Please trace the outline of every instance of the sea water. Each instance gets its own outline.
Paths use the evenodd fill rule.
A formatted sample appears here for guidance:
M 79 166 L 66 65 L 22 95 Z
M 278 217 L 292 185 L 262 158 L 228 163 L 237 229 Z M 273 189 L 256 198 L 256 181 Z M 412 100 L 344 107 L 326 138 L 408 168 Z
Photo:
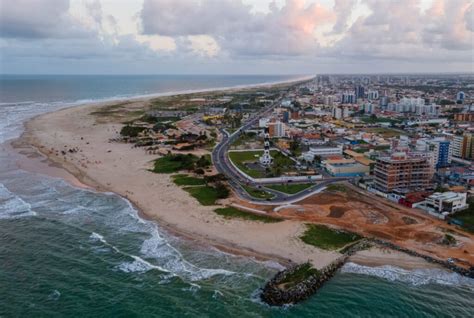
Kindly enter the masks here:
M 273 262 L 260 262 L 247 257 L 235 256 L 181 239 L 169 234 L 156 223 L 141 219 L 128 201 L 112 193 L 100 193 L 90 190 L 76 188 L 62 180 L 18 169 L 5 149 L 0 145 L 0 317 L 51 317 L 72 316 L 95 317 L 309 317 L 474 317 L 474 280 L 444 270 L 422 269 L 410 271 L 390 266 L 370 267 L 349 263 L 313 297 L 297 305 L 272 309 L 259 301 L 259 288 L 281 267 Z M 1 76 L 0 81 L 0 143 L 20 135 L 23 122 L 34 115 L 95 100 L 103 100 L 151 94 L 280 81 L 290 77 L 244 76 Z

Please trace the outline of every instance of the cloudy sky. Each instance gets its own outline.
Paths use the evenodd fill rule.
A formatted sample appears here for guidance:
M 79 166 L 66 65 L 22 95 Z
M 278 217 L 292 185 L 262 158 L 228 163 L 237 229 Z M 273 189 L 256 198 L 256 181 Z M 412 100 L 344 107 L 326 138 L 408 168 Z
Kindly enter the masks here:
M 81 74 L 301 74 L 327 73 L 440 72 L 474 72 L 474 0 L 0 0 L 0 73 Z

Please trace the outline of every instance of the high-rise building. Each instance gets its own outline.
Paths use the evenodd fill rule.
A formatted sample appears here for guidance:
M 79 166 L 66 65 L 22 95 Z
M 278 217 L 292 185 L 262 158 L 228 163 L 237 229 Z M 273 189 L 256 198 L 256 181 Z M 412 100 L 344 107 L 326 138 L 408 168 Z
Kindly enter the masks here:
M 387 96 L 382 96 L 380 100 L 380 106 L 384 108 L 386 108 L 388 105 L 389 101 L 389 97 Z
M 355 88 L 355 93 L 356 99 L 359 98 L 364 98 L 365 96 L 365 90 L 363 86 L 359 85 L 358 84 Z
M 452 156 L 452 151 L 451 142 L 447 140 L 435 140 L 429 142 L 430 144 L 429 150 L 433 153 L 434 163 L 434 164 L 437 169 L 449 166 L 451 164 Z
M 268 124 L 269 132 L 270 137 L 284 137 L 285 135 L 285 131 L 283 123 L 279 121 L 277 121 Z
M 376 90 L 369 90 L 368 94 L 367 95 L 369 100 L 375 100 L 379 98 L 379 92 Z
M 342 94 L 342 96 L 341 100 L 343 104 L 355 104 L 357 101 L 357 95 L 353 94 L 355 93 L 346 92 Z
M 336 106 L 332 108 L 332 117 L 336 119 L 341 119 L 349 117 L 350 113 L 349 111 L 349 107 L 341 106 Z
M 425 153 L 411 153 L 399 152 L 385 157 L 380 157 L 377 159 L 374 171 L 375 179 L 375 187 L 382 192 L 389 193 L 396 190 L 407 191 L 414 191 L 428 189 L 432 184 L 432 180 L 434 172 L 432 162 L 432 157 Z
M 363 105 L 363 109 L 366 114 L 373 114 L 375 112 L 376 106 L 376 105 L 369 102 L 368 102 Z
M 454 136 L 452 143 L 452 156 L 463 159 L 473 160 L 474 158 L 474 135 L 471 133 L 467 133 L 463 135 L 458 135 Z
M 456 95 L 456 100 L 459 102 L 463 102 L 465 98 L 466 95 L 465 94 L 463 91 L 459 91 Z

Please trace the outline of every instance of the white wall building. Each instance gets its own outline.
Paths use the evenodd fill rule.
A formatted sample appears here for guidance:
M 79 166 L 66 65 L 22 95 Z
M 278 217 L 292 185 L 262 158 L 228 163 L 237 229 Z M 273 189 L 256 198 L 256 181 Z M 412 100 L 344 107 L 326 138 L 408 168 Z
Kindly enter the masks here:
M 313 161 L 316 156 L 340 155 L 343 153 L 343 148 L 342 144 L 337 146 L 326 146 L 310 147 L 308 152 L 304 153 L 303 154 L 303 158 L 307 161 Z
M 441 193 L 437 192 L 427 197 L 425 203 L 419 207 L 428 211 L 436 212 L 441 214 L 445 213 L 450 214 L 464 209 L 468 207 L 467 202 L 467 193 L 447 192 Z

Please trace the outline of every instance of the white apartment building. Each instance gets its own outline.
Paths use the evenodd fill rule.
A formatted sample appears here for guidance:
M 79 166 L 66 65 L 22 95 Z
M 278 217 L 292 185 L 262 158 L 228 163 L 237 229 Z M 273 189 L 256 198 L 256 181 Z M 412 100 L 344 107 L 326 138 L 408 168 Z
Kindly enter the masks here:
M 332 117 L 336 119 L 341 119 L 349 117 L 350 114 L 349 107 L 341 106 L 336 106 L 332 108 Z

